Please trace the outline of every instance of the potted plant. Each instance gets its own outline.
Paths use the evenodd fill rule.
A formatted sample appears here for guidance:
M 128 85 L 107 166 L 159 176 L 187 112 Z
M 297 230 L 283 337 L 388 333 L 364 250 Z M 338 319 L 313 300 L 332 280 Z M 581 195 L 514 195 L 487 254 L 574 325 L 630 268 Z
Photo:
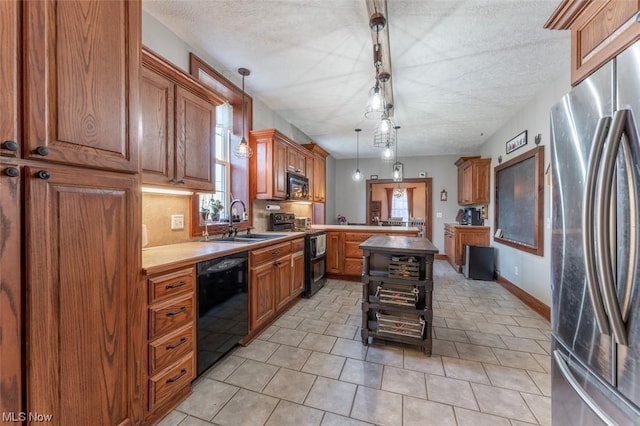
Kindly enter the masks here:
M 216 199 L 212 198 L 209 204 L 209 211 L 211 216 L 211 220 L 214 222 L 220 221 L 220 213 L 224 208 L 224 207 L 221 201 Z

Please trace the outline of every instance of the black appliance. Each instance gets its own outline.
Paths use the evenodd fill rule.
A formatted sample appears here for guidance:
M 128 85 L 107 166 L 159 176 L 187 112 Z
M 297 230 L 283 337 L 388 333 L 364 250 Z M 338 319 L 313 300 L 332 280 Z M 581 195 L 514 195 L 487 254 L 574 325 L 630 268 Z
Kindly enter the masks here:
M 298 175 L 291 173 L 287 173 L 287 193 L 286 198 L 290 200 L 309 200 L 309 185 L 308 180 L 306 177 Z
M 494 248 L 492 247 L 469 245 L 465 245 L 463 267 L 462 273 L 466 278 L 479 280 L 490 281 L 494 281 Z
M 197 372 L 199 376 L 248 335 L 248 256 L 246 251 L 232 255 L 197 263 L 197 292 L 198 296 L 197 317 Z
M 305 275 L 304 290 L 302 296 L 308 298 L 314 295 L 319 289 L 323 287 L 326 281 L 326 232 L 324 231 L 304 228 L 299 230 L 305 232 Z M 295 226 L 295 214 L 291 213 L 271 213 L 269 217 L 269 231 L 281 231 L 289 232 L 297 230 Z
M 483 221 L 481 215 L 481 211 L 473 207 L 465 208 L 463 218 L 460 223 L 464 225 L 470 225 L 479 226 L 483 225 Z

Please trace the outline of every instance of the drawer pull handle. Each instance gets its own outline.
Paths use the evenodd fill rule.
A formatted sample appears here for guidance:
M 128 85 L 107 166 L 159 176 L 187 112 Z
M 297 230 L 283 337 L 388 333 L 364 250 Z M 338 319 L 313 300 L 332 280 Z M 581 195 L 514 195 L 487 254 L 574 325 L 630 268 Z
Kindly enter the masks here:
M 171 345 L 167 345 L 166 348 L 166 350 L 172 350 L 182 345 L 187 342 L 187 338 L 186 337 L 182 337 L 177 343 Z
M 281 264 L 281 262 L 279 261 L 275 261 L 274 264 L 274 266 L 280 266 Z
M 4 174 L 9 177 L 15 177 L 19 176 L 20 172 L 18 168 L 14 167 L 9 167 L 4 170 Z
M 181 369 L 180 373 L 178 376 L 171 378 L 167 379 L 166 382 L 168 384 L 176 382 L 178 380 L 187 373 L 187 370 L 185 369 Z
M 271 253 L 272 255 L 276 255 L 280 253 L 280 249 L 275 249 L 277 250 L 272 250 Z
M 41 156 L 46 156 L 49 154 L 49 150 L 48 147 L 44 146 L 39 146 L 35 149 L 35 153 Z
M 165 289 L 172 289 L 180 287 L 186 285 L 186 281 L 182 280 L 183 281 L 179 281 L 179 282 L 166 285 Z
M 171 317 L 182 313 L 186 311 L 187 310 L 186 306 L 183 306 L 177 310 L 172 312 L 168 312 L 166 315 L 167 317 Z
M 17 142 L 13 141 L 6 141 L 2 143 L 2 149 L 5 149 L 9 151 L 17 151 L 19 147 Z

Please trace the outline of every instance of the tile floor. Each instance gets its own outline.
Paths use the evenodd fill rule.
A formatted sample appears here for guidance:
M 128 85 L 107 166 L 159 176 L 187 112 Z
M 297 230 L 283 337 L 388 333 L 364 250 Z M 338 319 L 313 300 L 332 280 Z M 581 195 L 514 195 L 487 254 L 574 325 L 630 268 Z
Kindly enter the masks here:
M 326 286 L 311 299 L 302 299 L 247 347 L 238 347 L 194 384 L 193 394 L 160 422 L 162 426 L 251 425 L 437 425 L 484 426 L 550 424 L 550 324 L 496 283 L 467 280 L 443 261 L 436 261 L 434 268 L 434 355 L 428 357 L 408 346 L 376 343 L 368 347 L 360 343 L 361 307 L 361 283 L 329 280 Z

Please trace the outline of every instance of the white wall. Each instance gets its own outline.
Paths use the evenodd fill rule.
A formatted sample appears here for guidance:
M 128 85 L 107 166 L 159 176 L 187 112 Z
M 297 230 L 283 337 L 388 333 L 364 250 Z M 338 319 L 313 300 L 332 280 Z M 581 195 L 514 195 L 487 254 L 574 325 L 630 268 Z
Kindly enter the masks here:
M 491 203 L 489 209 L 489 223 L 492 237 L 494 232 L 493 226 L 494 218 L 494 176 L 493 169 L 498 163 L 498 156 L 502 156 L 503 162 L 515 157 L 535 147 L 534 138 L 538 133 L 542 135 L 541 143 L 545 148 L 545 171 L 550 161 L 550 128 L 549 115 L 552 105 L 559 101 L 562 96 L 570 90 L 570 83 L 569 64 L 565 67 L 566 73 L 551 83 L 534 99 L 505 125 L 489 138 L 481 148 L 480 154 L 485 158 L 489 156 L 492 160 L 491 183 Z M 498 243 L 494 243 L 491 237 L 491 245 L 495 247 L 497 256 L 496 263 L 499 274 L 528 293 L 546 304 L 550 306 L 550 285 L 551 281 L 550 252 L 551 231 L 550 226 L 550 201 L 551 189 L 545 175 L 544 196 L 544 217 L 543 221 L 544 233 L 544 256 L 538 256 Z M 506 142 L 524 130 L 528 130 L 528 144 L 510 154 L 506 154 L 505 147 Z M 518 267 L 518 276 L 514 273 Z
M 444 251 L 444 223 L 455 222 L 455 217 L 459 207 L 457 203 L 457 169 L 454 164 L 460 156 L 426 156 L 406 158 L 399 157 L 399 161 L 404 164 L 404 178 L 417 178 L 420 172 L 426 172 L 428 178 L 432 178 L 432 188 L 433 196 L 432 200 L 433 212 L 432 222 L 433 242 L 443 255 Z M 336 223 L 337 214 L 345 215 L 349 222 L 366 223 L 366 187 L 365 180 L 358 182 L 353 181 L 352 176 L 356 168 L 356 159 L 348 160 L 335 160 L 335 211 L 332 218 L 327 209 L 327 223 Z M 391 179 L 392 164 L 383 162 L 376 158 L 359 159 L 359 167 L 365 179 L 369 179 L 370 175 L 378 175 L 379 179 Z M 440 193 L 444 188 L 448 194 L 448 200 L 444 202 L 440 201 Z M 438 213 L 442 213 L 442 217 L 438 219 Z

